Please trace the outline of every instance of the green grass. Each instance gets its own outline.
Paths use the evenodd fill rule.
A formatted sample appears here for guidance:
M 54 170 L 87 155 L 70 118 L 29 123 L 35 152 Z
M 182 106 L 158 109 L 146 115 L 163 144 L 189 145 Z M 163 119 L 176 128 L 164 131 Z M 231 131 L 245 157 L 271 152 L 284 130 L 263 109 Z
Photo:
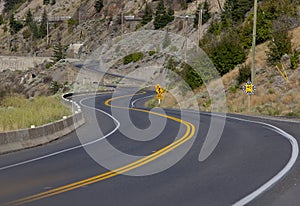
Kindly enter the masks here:
M 6 97 L 2 100 L 0 110 L 0 132 L 28 128 L 32 125 L 38 126 L 56 121 L 60 119 L 64 116 L 67 116 L 71 114 L 71 110 L 62 104 L 60 97 L 55 96 L 47 97 L 36 97 L 30 100 L 24 98 L 20 96 L 13 96 L 9 97 Z

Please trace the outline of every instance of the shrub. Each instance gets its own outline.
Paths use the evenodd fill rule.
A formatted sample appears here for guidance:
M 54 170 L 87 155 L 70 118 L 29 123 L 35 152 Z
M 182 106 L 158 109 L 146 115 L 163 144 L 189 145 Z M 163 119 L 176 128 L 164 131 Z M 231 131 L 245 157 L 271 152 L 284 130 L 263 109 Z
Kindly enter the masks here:
M 47 62 L 45 66 L 46 69 L 50 69 L 54 64 L 54 62 Z
M 246 83 L 249 79 L 250 81 L 251 75 L 251 69 L 249 65 L 243 64 L 244 65 L 240 66 L 239 70 L 238 83 L 239 85 L 243 83 Z
M 132 54 L 128 55 L 123 58 L 123 64 L 126 65 L 132 62 L 133 60 Z
M 154 51 L 149 51 L 149 56 L 153 56 L 156 52 Z
M 236 84 L 235 86 L 231 86 L 230 88 L 230 92 L 235 93 L 238 91 L 239 88 Z
M 52 94 L 56 94 L 59 90 L 61 87 L 62 89 L 62 85 L 60 84 L 56 81 L 52 81 L 50 85 L 50 88 L 49 88 L 52 93 Z
M 71 33 L 73 31 L 75 26 L 78 25 L 78 21 L 76 21 L 76 20 L 72 18 L 68 20 L 68 32 Z
M 136 53 L 130 54 L 124 57 L 123 60 L 123 64 L 126 65 L 132 62 L 136 62 L 142 59 L 143 59 L 144 55 L 142 52 L 138 52 Z
M 24 38 L 25 39 L 29 39 L 31 37 L 32 33 L 30 30 L 30 28 L 29 30 L 28 28 L 24 30 L 22 34 Z
M 178 74 L 186 81 L 186 83 L 193 89 L 194 89 L 202 85 L 203 83 L 203 81 L 199 74 L 189 65 L 184 63 L 183 66 L 184 69 Z
M 294 52 L 291 56 L 291 69 L 295 69 L 298 68 L 299 62 L 299 52 L 295 51 Z
M 221 22 L 215 21 L 213 21 L 209 27 L 208 32 L 217 36 L 221 34 L 222 30 L 222 26 Z
M 288 33 L 288 31 L 284 29 L 283 30 L 283 31 L 273 33 L 273 39 L 268 45 L 269 51 L 267 52 L 268 58 L 268 62 L 273 65 L 279 62 L 284 54 L 290 54 L 292 50 L 291 37 Z
M 190 67 L 189 66 L 187 72 L 186 77 L 186 81 L 191 88 L 194 89 L 200 87 L 203 83 L 202 79 L 201 78 L 197 72 L 193 69 Z
M 286 115 L 289 116 L 293 117 L 300 116 L 298 114 L 293 112 L 290 112 Z
M 269 94 L 274 94 L 276 92 L 274 90 L 270 88 L 268 91 Z
M 139 53 L 134 53 L 132 56 L 133 63 L 134 62 L 136 62 L 141 60 L 142 58 L 143 60 L 143 56 L 144 56 L 142 52 L 137 52 Z

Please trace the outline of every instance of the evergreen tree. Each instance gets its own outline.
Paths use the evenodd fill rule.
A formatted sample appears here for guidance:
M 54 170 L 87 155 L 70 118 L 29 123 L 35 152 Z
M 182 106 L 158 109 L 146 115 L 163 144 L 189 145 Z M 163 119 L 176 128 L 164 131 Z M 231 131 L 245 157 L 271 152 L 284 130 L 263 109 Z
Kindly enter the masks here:
M 30 29 L 32 33 L 33 39 L 37 39 L 40 38 L 39 33 L 39 31 L 37 23 L 33 21 L 30 25 Z
M 38 39 L 40 37 L 39 34 L 39 29 L 37 23 L 33 20 L 33 16 L 31 12 L 31 10 L 28 10 L 27 14 L 26 15 L 26 21 L 25 19 L 26 26 L 28 26 L 32 34 L 33 39 Z
M 173 21 L 174 19 L 174 10 L 171 8 L 168 9 L 167 17 L 168 23 Z
M 291 36 L 289 35 L 287 30 L 282 30 L 284 31 L 275 32 L 273 35 L 273 40 L 269 43 L 268 48 L 269 48 L 269 52 L 267 52 L 268 56 L 268 62 L 272 64 L 275 64 L 279 62 L 284 54 L 290 54 L 292 53 L 292 49 Z
M 97 13 L 99 13 L 102 9 L 104 7 L 103 0 L 96 0 L 95 4 L 94 5 L 95 8 Z
M 30 26 L 31 23 L 32 25 L 33 21 L 33 16 L 30 9 L 29 9 L 26 15 L 26 21 L 25 19 L 26 25 L 26 26 Z
M 155 15 L 154 24 L 155 29 L 163 28 L 166 24 L 163 19 L 166 14 L 166 10 L 164 5 L 164 1 L 162 0 L 160 0 L 157 6 Z
M 146 2 L 145 12 L 144 10 L 144 15 L 141 22 L 142 25 L 145 25 L 151 21 L 152 21 L 153 12 L 151 6 L 147 3 Z
M 253 1 L 245 0 L 226 0 L 225 4 L 224 5 L 224 10 L 222 13 L 222 22 L 224 27 L 227 28 L 232 26 L 233 24 L 238 23 L 243 21 L 245 17 L 245 14 L 251 9 L 253 5 Z
M 47 35 L 47 25 L 48 19 L 46 10 L 45 8 L 42 16 L 41 24 L 39 30 L 39 35 L 42 39 L 43 38 Z
M 164 27 L 170 22 L 174 20 L 174 12 L 173 10 L 169 8 L 167 13 L 165 6 L 164 5 L 164 1 L 162 0 L 160 0 L 156 9 L 156 12 L 154 21 L 154 25 L 155 29 L 159 29 Z
M 55 5 L 56 4 L 56 0 L 51 0 L 51 5 Z
M 15 19 L 15 18 L 13 13 L 10 18 L 10 30 L 11 34 L 14 34 L 21 30 L 23 27 L 22 23 L 16 20 Z
M 60 60 L 65 58 L 66 57 L 65 52 L 66 49 L 62 44 L 60 40 L 57 45 L 55 45 L 53 49 L 54 49 L 53 59 L 56 63 L 57 62 Z
M 204 4 L 203 5 L 203 10 L 204 12 L 203 17 L 203 21 L 202 21 L 204 25 L 211 17 L 210 9 L 210 5 L 208 1 L 209 0 L 205 0 Z

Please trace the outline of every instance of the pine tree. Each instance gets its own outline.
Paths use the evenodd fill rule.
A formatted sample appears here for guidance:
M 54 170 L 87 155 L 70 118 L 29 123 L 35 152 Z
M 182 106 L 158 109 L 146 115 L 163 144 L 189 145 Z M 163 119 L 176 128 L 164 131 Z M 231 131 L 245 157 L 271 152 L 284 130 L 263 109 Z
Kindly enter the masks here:
M 45 8 L 42 16 L 41 24 L 39 30 L 39 35 L 42 39 L 43 38 L 47 35 L 47 25 L 48 19 L 46 10 Z
M 65 58 L 66 57 L 65 52 L 66 49 L 62 44 L 60 40 L 56 46 L 55 45 L 53 49 L 54 49 L 53 59 L 56 63 L 57 62 L 60 60 Z
M 167 15 L 168 23 L 173 21 L 174 19 L 174 10 L 170 8 L 169 7 Z
M 163 0 L 160 0 L 158 4 L 156 9 L 156 13 L 154 21 L 154 25 L 155 29 L 163 28 L 167 23 L 166 22 L 165 18 L 167 15 Z
M 26 25 L 26 26 L 30 26 L 31 23 L 32 25 L 33 20 L 33 16 L 30 9 L 29 9 L 26 15 L 26 21 L 25 19 Z
M 14 34 L 21 30 L 23 27 L 22 23 L 16 20 L 15 19 L 15 18 L 13 13 L 10 18 L 10 30 L 11 34 Z
M 146 25 L 148 23 L 152 20 L 153 12 L 151 6 L 147 3 L 146 2 L 145 12 L 144 10 L 144 15 L 141 22 L 142 25 Z
M 51 5 L 55 5 L 56 4 L 56 0 L 51 0 Z
M 253 1 L 245 0 L 226 0 L 224 7 L 224 11 L 222 13 L 222 22 L 223 26 L 227 28 L 232 26 L 234 24 L 243 21 L 245 17 L 245 14 L 251 9 L 253 5 Z
M 33 21 L 30 25 L 30 29 L 32 33 L 33 39 L 37 39 L 40 38 L 39 33 L 39 31 L 37 23 Z
M 102 9 L 104 7 L 103 0 L 96 0 L 95 4 L 94 5 L 95 8 L 97 13 L 99 13 Z
M 203 15 L 203 21 L 202 21 L 204 25 L 211 17 L 210 9 L 210 5 L 208 1 L 209 0 L 205 0 L 204 4 L 203 5 L 204 14 Z
M 174 11 L 170 8 L 168 9 L 168 13 L 164 5 L 164 1 L 162 0 L 160 0 L 156 9 L 156 12 L 154 21 L 154 25 L 155 29 L 159 29 L 164 27 L 170 22 L 174 20 Z

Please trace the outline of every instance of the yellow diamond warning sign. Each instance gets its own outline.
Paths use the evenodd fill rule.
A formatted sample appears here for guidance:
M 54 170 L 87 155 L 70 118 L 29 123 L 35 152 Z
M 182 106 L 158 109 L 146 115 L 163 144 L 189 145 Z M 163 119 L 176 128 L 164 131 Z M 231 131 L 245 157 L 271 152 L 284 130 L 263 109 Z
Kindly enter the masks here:
M 246 94 L 251 95 L 255 93 L 253 92 L 257 89 L 256 88 L 254 84 L 251 83 L 253 82 L 248 82 L 242 87 L 243 90 Z

